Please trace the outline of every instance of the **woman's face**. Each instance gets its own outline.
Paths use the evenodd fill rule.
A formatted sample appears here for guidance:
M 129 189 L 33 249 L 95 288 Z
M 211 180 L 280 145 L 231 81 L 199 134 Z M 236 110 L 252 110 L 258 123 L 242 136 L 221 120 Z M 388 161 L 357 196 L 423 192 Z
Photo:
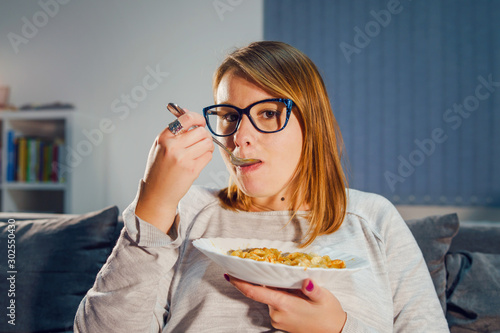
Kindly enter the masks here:
M 226 165 L 237 185 L 245 194 L 252 198 L 254 206 L 261 206 L 275 210 L 287 209 L 291 192 L 288 186 L 300 160 L 303 140 L 303 133 L 297 117 L 292 111 L 287 125 L 283 130 L 275 133 L 261 133 L 251 123 L 248 117 L 244 115 L 237 131 L 232 136 L 219 138 L 237 156 L 245 158 L 256 158 L 262 162 L 248 166 L 233 166 L 226 153 L 222 153 Z M 230 71 L 224 75 L 218 87 L 216 98 L 216 104 L 230 104 L 243 109 L 253 103 L 266 99 L 280 97 L 271 95 L 245 78 Z M 284 197 L 285 201 L 280 200 Z

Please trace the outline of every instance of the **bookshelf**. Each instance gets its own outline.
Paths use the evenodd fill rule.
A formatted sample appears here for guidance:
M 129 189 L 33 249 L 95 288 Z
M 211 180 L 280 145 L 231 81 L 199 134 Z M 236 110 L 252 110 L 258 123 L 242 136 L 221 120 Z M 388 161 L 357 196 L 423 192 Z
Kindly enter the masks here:
M 60 165 L 64 164 L 65 148 L 70 145 L 73 110 L 35 110 L 33 111 L 0 111 L 0 173 L 0 211 L 7 212 L 26 212 L 69 213 L 71 172 L 60 172 Z

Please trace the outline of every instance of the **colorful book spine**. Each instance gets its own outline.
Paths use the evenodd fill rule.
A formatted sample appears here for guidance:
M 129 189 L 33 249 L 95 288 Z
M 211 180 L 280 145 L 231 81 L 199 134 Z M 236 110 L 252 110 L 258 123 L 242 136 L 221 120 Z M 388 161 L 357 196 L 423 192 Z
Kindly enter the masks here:
M 63 165 L 65 153 L 64 148 L 64 141 L 60 140 L 56 140 L 55 143 L 57 145 L 58 149 L 58 157 L 56 162 L 57 164 L 57 181 L 61 183 L 65 182 L 64 172 L 61 172 L 61 166 Z
M 50 181 L 50 174 L 52 169 L 51 165 L 52 157 L 52 144 L 48 143 L 44 146 L 44 150 L 43 171 L 43 177 L 42 182 L 46 182 Z
M 38 176 L 38 171 L 40 163 L 39 158 L 39 149 L 40 139 L 36 138 L 30 138 L 28 142 L 29 142 L 29 151 L 30 157 L 29 162 L 30 160 L 28 171 L 29 174 L 28 181 L 32 182 L 36 182 L 39 181 Z
M 50 180 L 53 182 L 58 182 L 58 164 L 59 152 L 59 148 L 57 144 L 54 144 L 53 147 L 53 151 L 51 165 L 51 169 Z
M 37 176 L 37 180 L 39 181 L 43 181 L 43 170 L 44 164 L 43 166 L 44 156 L 44 151 L 45 141 L 41 140 L 39 141 L 38 152 L 38 159 Z
M 14 141 L 14 181 L 18 181 L 18 174 L 19 156 L 19 142 L 18 138 L 15 138 Z
M 20 137 L 18 142 L 18 158 L 17 177 L 17 181 L 21 182 L 25 182 L 26 180 L 27 160 L 28 156 L 27 155 L 27 139 L 24 137 Z
M 7 153 L 6 180 L 12 182 L 16 181 L 21 182 L 64 182 L 59 166 L 62 161 L 64 141 L 60 139 L 48 140 L 35 137 L 20 136 L 16 136 L 14 132 L 9 131 L 7 137 Z
M 15 137 L 15 133 L 13 130 L 9 130 L 7 134 L 7 161 L 6 180 L 10 182 L 15 181 L 16 171 L 15 167 L 16 167 Z

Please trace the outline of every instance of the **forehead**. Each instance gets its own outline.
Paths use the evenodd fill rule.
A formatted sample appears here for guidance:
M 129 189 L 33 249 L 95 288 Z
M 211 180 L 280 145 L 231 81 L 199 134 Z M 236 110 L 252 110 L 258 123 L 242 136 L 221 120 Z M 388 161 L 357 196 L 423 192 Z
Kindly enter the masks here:
M 231 71 L 223 76 L 217 88 L 216 95 L 216 100 L 217 104 L 227 103 L 243 108 L 259 100 L 277 97 L 262 88 L 249 78 L 242 74 Z

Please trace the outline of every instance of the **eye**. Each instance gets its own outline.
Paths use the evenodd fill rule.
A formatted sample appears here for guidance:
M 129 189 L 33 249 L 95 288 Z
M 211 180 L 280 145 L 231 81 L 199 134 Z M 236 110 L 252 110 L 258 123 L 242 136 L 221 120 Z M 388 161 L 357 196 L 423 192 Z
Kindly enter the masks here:
M 281 113 L 280 111 L 272 110 L 264 110 L 259 113 L 259 116 L 265 119 L 270 119 L 279 118 Z
M 239 116 L 239 114 L 235 113 L 228 113 L 221 115 L 221 117 L 224 121 L 229 122 L 236 122 L 238 120 Z

